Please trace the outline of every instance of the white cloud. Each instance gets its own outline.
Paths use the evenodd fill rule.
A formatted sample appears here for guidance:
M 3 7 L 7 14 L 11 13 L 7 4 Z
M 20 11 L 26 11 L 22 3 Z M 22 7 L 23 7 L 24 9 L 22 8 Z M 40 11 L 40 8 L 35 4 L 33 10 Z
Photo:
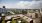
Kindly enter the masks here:
M 29 7 L 29 8 L 34 9 L 38 9 L 42 8 L 42 1 L 39 1 L 35 3 L 30 6 Z
M 38 9 L 42 7 L 42 1 L 31 1 L 33 2 L 25 1 L 20 1 L 18 2 L 14 3 L 16 4 L 1 4 L 0 8 L 1 7 L 4 5 L 7 7 L 5 8 L 14 8 L 25 9 L 34 9 L 38 8 Z

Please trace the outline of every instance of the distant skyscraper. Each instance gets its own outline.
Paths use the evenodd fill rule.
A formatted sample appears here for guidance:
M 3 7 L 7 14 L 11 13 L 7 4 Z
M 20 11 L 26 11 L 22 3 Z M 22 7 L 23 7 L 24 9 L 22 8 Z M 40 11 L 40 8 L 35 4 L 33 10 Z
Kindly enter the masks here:
M 2 13 L 6 13 L 7 11 L 8 10 L 4 7 L 6 6 L 3 6 L 2 11 Z
M 5 6 L 2 7 L 5 8 Z
M 7 11 L 7 10 L 4 5 L 3 8 L 0 8 L 0 13 L 6 13 Z

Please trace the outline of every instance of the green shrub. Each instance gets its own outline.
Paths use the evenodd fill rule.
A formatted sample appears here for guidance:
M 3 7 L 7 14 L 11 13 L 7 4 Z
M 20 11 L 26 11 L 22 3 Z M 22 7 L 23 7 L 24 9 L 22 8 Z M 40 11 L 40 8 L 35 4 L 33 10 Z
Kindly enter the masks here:
M 25 19 L 21 18 L 24 23 L 28 23 Z
M 13 18 L 11 23 L 16 23 L 16 19 L 15 21 Z

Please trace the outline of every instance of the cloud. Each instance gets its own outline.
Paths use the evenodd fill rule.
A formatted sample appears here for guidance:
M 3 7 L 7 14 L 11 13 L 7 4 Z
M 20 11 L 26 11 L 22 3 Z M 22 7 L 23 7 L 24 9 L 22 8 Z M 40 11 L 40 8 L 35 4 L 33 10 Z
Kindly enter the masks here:
M 4 5 L 7 7 L 5 8 L 13 8 L 24 9 L 37 9 L 42 8 L 42 1 L 31 1 L 33 2 L 25 1 L 20 1 L 18 2 L 17 2 L 13 4 L 12 3 L 6 4 L 1 4 L 1 6 L 0 7 Z
M 38 9 L 42 8 L 42 1 L 39 1 L 35 3 L 30 6 L 29 7 L 29 8 L 34 9 Z
M 18 8 L 25 8 L 30 5 L 31 2 L 25 1 L 19 1 L 21 2 L 17 2 L 16 5 Z
M 26 1 L 21 1 L 16 3 L 18 8 L 22 9 L 20 8 L 24 9 L 22 8 L 27 9 L 38 9 L 42 8 L 42 1 L 34 1 L 30 2 Z

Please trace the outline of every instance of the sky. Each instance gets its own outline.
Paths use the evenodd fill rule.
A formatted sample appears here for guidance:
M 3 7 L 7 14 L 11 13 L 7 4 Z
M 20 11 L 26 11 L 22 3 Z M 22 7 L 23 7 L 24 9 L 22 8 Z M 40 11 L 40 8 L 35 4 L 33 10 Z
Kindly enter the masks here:
M 37 9 L 42 8 L 42 0 L 0 0 L 0 8 L 2 8 L 2 6 L 6 6 L 5 7 L 10 9 L 11 8 L 23 9 Z

